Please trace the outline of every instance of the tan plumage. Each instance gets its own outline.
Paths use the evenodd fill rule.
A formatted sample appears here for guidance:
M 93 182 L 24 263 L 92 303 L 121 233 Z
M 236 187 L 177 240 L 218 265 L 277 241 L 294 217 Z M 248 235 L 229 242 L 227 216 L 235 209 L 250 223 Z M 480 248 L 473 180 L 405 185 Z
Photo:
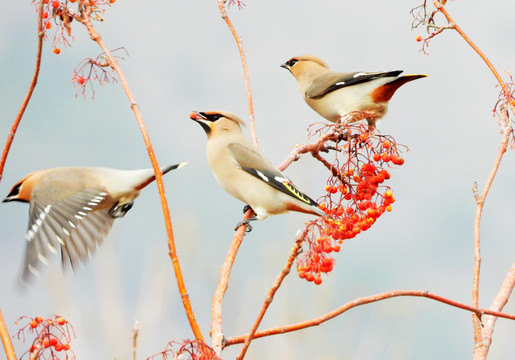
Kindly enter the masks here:
M 244 136 L 241 129 L 244 122 L 234 114 L 224 111 L 212 111 L 208 112 L 192 112 L 189 117 L 200 124 L 204 129 L 208 137 L 207 146 L 207 159 L 214 176 L 222 187 L 230 194 L 251 207 L 257 215 L 251 220 L 262 220 L 271 215 L 279 214 L 289 211 L 295 211 L 322 216 L 326 215 L 319 207 L 317 203 L 306 195 L 283 174 L 279 171 L 259 152 L 248 141 Z
M 25 263 L 22 276 L 26 281 L 32 273 L 37 273 L 37 268 L 40 262 L 46 263 L 49 251 L 55 253 L 60 247 L 63 266 L 68 263 L 74 268 L 78 262 L 83 262 L 100 246 L 111 227 L 115 218 L 124 216 L 139 195 L 140 190 L 156 179 L 153 169 L 133 170 L 126 171 L 106 168 L 84 167 L 64 167 L 36 171 L 27 175 L 14 186 L 3 202 L 17 201 L 29 203 L 29 224 L 26 236 L 27 243 Z M 187 164 L 182 163 L 160 169 L 163 174 Z
M 311 55 L 303 55 L 292 58 L 280 66 L 289 70 L 296 79 L 303 97 L 306 102 L 312 109 L 331 122 L 341 121 L 345 123 L 350 123 L 361 120 L 366 119 L 371 127 L 375 127 L 375 123 L 386 114 L 388 107 L 388 102 L 398 88 L 408 82 L 427 76 L 422 74 L 399 76 L 402 71 L 337 73 L 331 70 L 323 60 Z

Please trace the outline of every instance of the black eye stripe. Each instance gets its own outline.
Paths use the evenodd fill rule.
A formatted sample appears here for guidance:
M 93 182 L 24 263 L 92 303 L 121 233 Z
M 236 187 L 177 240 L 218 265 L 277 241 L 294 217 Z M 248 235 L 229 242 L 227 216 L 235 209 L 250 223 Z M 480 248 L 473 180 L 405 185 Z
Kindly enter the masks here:
M 291 67 L 295 65 L 298 61 L 297 59 L 290 59 L 286 64 Z
M 21 182 L 16 185 L 15 185 L 11 191 L 8 195 L 8 197 L 13 196 L 17 196 L 19 193 L 20 188 L 22 184 Z
M 214 122 L 220 119 L 223 115 L 216 113 L 211 114 L 207 114 L 203 112 L 201 112 L 199 113 L 209 121 Z

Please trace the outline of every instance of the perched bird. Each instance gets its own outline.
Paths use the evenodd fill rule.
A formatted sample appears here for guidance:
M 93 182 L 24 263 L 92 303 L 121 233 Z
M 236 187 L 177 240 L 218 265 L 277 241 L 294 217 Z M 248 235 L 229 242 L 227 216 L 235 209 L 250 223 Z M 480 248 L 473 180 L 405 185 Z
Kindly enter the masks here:
M 280 214 L 289 211 L 295 211 L 322 216 L 326 216 L 317 203 L 306 195 L 283 174 L 274 167 L 244 136 L 241 129 L 244 122 L 234 114 L 224 111 L 211 111 L 209 112 L 192 112 L 189 117 L 200 124 L 207 134 L 207 158 L 210 167 L 219 184 L 230 194 L 251 207 L 255 213 L 254 217 L 238 223 L 237 227 L 254 220 L 262 220 L 271 215 Z
M 389 101 L 398 88 L 408 82 L 428 76 L 424 74 L 399 76 L 402 72 L 401 70 L 381 72 L 363 72 L 339 73 L 332 71 L 324 61 L 312 55 L 302 55 L 290 59 L 280 67 L 288 69 L 296 79 L 304 99 L 309 106 L 323 117 L 332 122 L 340 121 L 346 124 L 365 119 L 371 127 L 375 127 L 375 123 L 386 114 Z
M 92 167 L 63 167 L 36 171 L 27 175 L 14 186 L 3 202 L 17 201 L 29 203 L 29 226 L 25 237 L 27 241 L 25 261 L 22 276 L 24 280 L 28 280 L 32 273 L 38 275 L 37 268 L 40 262 L 47 263 L 48 252 L 56 253 L 60 246 L 63 267 L 68 263 L 74 268 L 78 262 L 83 262 L 100 246 L 111 227 L 115 218 L 123 217 L 131 208 L 140 191 L 156 179 L 153 169 L 132 170 L 131 171 Z M 181 167 L 187 163 L 183 163 L 161 168 L 163 174 Z

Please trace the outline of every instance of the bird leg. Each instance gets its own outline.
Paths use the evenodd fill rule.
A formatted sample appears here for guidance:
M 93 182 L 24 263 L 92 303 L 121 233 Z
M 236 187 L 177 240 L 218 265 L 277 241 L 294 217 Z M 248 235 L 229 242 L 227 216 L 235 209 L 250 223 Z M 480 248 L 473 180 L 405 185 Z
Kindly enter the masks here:
M 246 204 L 243 208 L 243 213 L 245 214 L 248 210 L 252 209 L 250 205 Z
M 119 218 L 125 216 L 126 213 L 132 208 L 133 204 L 133 202 L 126 203 L 120 206 L 118 206 L 118 202 L 117 202 L 109 209 L 108 213 L 111 217 L 115 218 Z

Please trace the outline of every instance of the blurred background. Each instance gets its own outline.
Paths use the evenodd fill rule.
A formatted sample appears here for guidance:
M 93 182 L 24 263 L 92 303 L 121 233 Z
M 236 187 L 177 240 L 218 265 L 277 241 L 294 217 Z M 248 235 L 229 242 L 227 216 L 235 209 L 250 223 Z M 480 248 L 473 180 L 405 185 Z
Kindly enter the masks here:
M 497 153 L 501 133 L 492 114 L 500 90 L 486 65 L 456 33 L 449 30 L 432 41 L 425 55 L 415 37 L 427 35 L 422 28 L 411 32 L 411 11 L 420 1 L 264 1 L 248 0 L 242 12 L 234 5 L 228 13 L 243 42 L 249 68 L 260 148 L 273 164 L 280 164 L 295 144 L 308 141 L 306 127 L 322 119 L 303 102 L 293 76 L 278 66 L 296 54 L 316 54 L 337 71 L 404 70 L 408 73 L 426 73 L 429 77 L 406 85 L 395 94 L 379 129 L 409 147 L 404 166 L 392 169 L 390 184 L 397 200 L 391 213 L 384 214 L 370 230 L 343 244 L 333 272 L 318 287 L 291 273 L 277 294 L 260 328 L 284 325 L 319 316 L 355 298 L 396 289 L 424 289 L 466 304 L 471 302 L 475 202 L 471 189 L 476 181 L 482 189 Z M 190 111 L 226 109 L 248 119 L 242 68 L 235 42 L 220 16 L 217 1 L 117 1 L 95 25 L 110 49 L 124 47 L 129 54 L 121 63 L 144 118 L 160 165 L 189 161 L 189 165 L 164 177 L 179 256 L 191 301 L 203 333 L 208 338 L 212 296 L 243 205 L 224 192 L 215 181 L 204 158 L 206 137 L 200 126 L 187 118 Z M 107 241 L 89 262 L 75 272 L 62 274 L 57 257 L 33 285 L 21 287 L 19 277 L 25 249 L 24 237 L 28 221 L 28 204 L 16 203 L 0 204 L 0 306 L 12 336 L 17 333 L 17 317 L 60 314 L 73 324 L 78 338 L 71 343 L 78 359 L 129 359 L 131 352 L 133 323 L 139 321 L 138 359 L 163 351 L 168 341 L 193 338 L 182 307 L 168 253 L 164 224 L 155 184 L 145 189 L 127 216 L 116 221 Z M 151 167 L 134 115 L 120 85 L 95 86 L 95 99 L 78 97 L 72 84 L 73 70 L 82 59 L 99 55 L 101 51 L 80 24 L 72 22 L 73 45 L 56 56 L 52 51 L 53 27 L 44 46 L 40 79 L 12 146 L 0 186 L 2 198 L 19 179 L 33 170 L 62 166 L 100 166 L 128 169 Z M 253 341 L 247 359 L 469 359 L 472 353 L 473 335 L 470 313 L 422 298 L 397 298 L 357 308 L 317 327 Z M 248 333 L 268 290 L 284 264 L 297 231 L 310 216 L 289 213 L 255 224 L 252 232 L 246 236 L 235 263 L 224 303 L 224 330 L 226 337 Z M 29 0 L 6 2 L 0 15 L 0 135 L 3 144 L 32 78 L 36 51 L 36 12 Z M 507 152 L 486 203 L 481 230 L 482 238 L 481 307 L 489 307 L 515 257 L 514 225 L 514 151 Z M 514 71 L 514 1 L 450 1 L 446 7 L 459 25 L 489 57 L 500 72 Z M 285 173 L 313 198 L 321 197 L 327 176 L 309 155 L 289 167 Z M 515 323 L 500 319 L 497 323 L 490 354 L 491 359 L 513 359 Z M 225 359 L 235 358 L 241 346 L 224 350 Z M 14 341 L 19 357 L 30 345 Z M 511 302 L 504 311 L 515 312 Z

